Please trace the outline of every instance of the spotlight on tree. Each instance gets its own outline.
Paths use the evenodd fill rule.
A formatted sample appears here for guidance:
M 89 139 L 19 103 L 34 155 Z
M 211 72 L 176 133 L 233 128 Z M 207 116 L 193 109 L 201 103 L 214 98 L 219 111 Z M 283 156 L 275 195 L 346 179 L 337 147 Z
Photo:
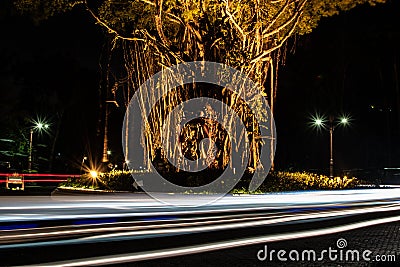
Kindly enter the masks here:
M 94 170 L 91 170 L 89 173 L 91 178 L 95 179 L 96 178 L 98 177 L 98 172 Z

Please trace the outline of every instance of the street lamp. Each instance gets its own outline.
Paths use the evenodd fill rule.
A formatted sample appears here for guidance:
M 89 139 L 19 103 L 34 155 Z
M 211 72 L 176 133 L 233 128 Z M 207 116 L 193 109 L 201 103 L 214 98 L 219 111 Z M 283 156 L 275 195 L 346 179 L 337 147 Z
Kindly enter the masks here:
M 34 122 L 34 126 L 30 128 L 30 139 L 29 148 L 28 167 L 28 172 L 30 173 L 32 169 L 32 153 L 33 139 L 33 135 L 34 131 L 38 131 L 39 133 L 43 131 L 48 131 L 49 127 L 50 127 L 49 124 L 45 123 L 38 121 L 40 122 Z
M 329 118 L 329 123 L 330 143 L 330 160 L 329 164 L 330 168 L 329 167 L 330 174 L 330 178 L 334 178 L 334 169 L 333 150 L 333 133 L 337 126 L 341 125 L 345 126 L 349 124 L 349 118 L 346 116 L 342 116 L 336 124 L 335 125 L 335 120 L 334 116 L 331 115 Z M 321 128 L 326 129 L 325 120 L 324 118 L 316 116 L 317 117 L 313 117 L 313 125 L 320 129 Z
M 82 159 L 80 170 L 80 174 L 82 174 L 83 166 L 85 162 L 87 159 L 88 159 L 85 155 Z
M 317 126 L 321 126 L 323 124 L 323 120 L 321 119 L 316 119 L 315 122 L 316 127 Z

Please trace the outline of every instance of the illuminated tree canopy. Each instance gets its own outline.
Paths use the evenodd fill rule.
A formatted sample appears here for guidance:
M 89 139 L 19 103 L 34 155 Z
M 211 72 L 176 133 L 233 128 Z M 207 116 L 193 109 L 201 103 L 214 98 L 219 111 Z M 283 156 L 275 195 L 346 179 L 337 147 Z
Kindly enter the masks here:
M 60 13 L 83 6 L 99 25 L 103 26 L 114 40 L 140 41 L 155 49 L 153 52 L 161 64 L 169 65 L 183 61 L 208 60 L 226 63 L 232 67 L 242 69 L 259 82 L 264 82 L 270 61 L 271 55 L 285 44 L 289 37 L 297 34 L 302 35 L 310 32 L 315 28 L 322 17 L 328 17 L 350 9 L 358 5 L 367 3 L 371 5 L 385 2 L 386 0 L 267 0 L 202 0 L 198 1 L 188 0 L 125 0 L 88 1 L 58 0 L 51 1 L 39 0 L 16 0 L 15 4 L 22 13 L 29 13 L 37 22 Z

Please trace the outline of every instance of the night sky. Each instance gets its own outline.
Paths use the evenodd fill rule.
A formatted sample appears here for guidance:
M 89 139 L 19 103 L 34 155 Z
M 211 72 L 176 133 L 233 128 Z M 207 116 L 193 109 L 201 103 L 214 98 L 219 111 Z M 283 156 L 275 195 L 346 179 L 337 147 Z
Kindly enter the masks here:
M 400 47 L 400 6 L 398 0 L 374 7 L 361 6 L 335 17 L 322 20 L 320 26 L 311 34 L 297 39 L 294 55 L 289 55 L 285 66 L 280 67 L 277 110 L 275 114 L 278 134 L 277 163 L 281 168 L 293 167 L 300 169 L 327 169 L 329 165 L 329 133 L 325 131 L 319 133 L 308 126 L 312 114 L 336 115 L 347 114 L 352 117 L 351 126 L 345 129 L 337 128 L 334 133 L 334 156 L 337 169 L 400 167 L 399 140 L 400 98 L 399 85 L 395 83 L 400 77 L 399 63 Z
M 337 169 L 400 167 L 400 143 L 398 138 L 400 130 L 400 90 L 398 85 L 400 69 L 399 61 L 400 49 L 400 1 L 390 1 L 386 4 L 373 7 L 361 6 L 337 16 L 322 20 L 319 27 L 307 36 L 296 37 L 289 43 L 285 64 L 279 67 L 277 103 L 275 115 L 278 138 L 276 157 L 276 166 L 280 169 L 316 170 L 326 171 L 329 166 L 329 136 L 327 131 L 317 131 L 309 127 L 310 117 L 316 113 L 330 115 L 348 114 L 352 118 L 350 128 L 336 128 L 334 135 L 334 154 Z M 52 140 L 57 136 L 55 152 L 57 162 L 55 169 L 59 171 L 68 171 L 91 151 L 101 151 L 102 143 L 96 131 L 99 114 L 99 102 L 98 91 L 102 76 L 99 64 L 105 44 L 101 28 L 81 9 L 52 18 L 39 24 L 12 11 L 7 0 L 0 3 L 0 20 L 2 27 L 2 39 L 0 47 L 0 139 L 10 139 L 29 135 L 29 118 L 46 117 L 51 123 L 51 135 L 35 136 L 37 143 L 51 147 Z M 111 119 L 112 131 L 110 146 L 116 157 L 121 148 L 120 135 L 123 111 L 121 107 Z M 0 142 L 0 150 L 6 150 L 4 142 Z M 7 159 L 0 155 L 0 161 Z

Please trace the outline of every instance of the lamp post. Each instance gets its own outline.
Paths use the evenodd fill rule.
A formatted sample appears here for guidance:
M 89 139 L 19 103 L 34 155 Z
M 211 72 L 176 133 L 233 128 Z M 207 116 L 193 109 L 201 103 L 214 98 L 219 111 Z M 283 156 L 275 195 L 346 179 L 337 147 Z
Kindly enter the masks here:
M 85 155 L 82 159 L 80 170 L 80 174 L 82 174 L 83 166 L 85 162 L 87 159 L 87 158 Z
M 329 118 L 329 123 L 330 143 L 330 152 L 329 171 L 330 175 L 329 173 L 330 178 L 334 178 L 334 169 L 333 148 L 333 133 L 337 126 L 341 125 L 345 126 L 349 124 L 349 120 L 346 116 L 342 116 L 339 121 L 335 125 L 335 120 L 334 116 L 331 115 Z M 324 118 L 314 117 L 314 125 L 319 128 L 326 128 L 325 122 Z
M 114 104 L 118 109 L 119 107 L 119 105 L 117 101 L 115 100 L 108 100 L 104 102 L 106 102 L 105 109 L 104 129 L 103 148 L 103 153 L 102 162 L 105 164 L 109 162 L 109 157 L 111 153 L 108 148 L 108 137 L 109 119 L 110 111 L 108 105 L 109 103 Z M 118 85 L 117 83 L 116 86 Z
M 34 131 L 38 131 L 40 132 L 43 130 L 47 131 L 48 127 L 49 129 L 49 124 L 44 123 L 40 122 L 35 122 L 35 124 L 30 130 L 30 139 L 29 148 L 28 167 L 28 172 L 30 173 L 32 170 L 32 159 L 33 135 Z

